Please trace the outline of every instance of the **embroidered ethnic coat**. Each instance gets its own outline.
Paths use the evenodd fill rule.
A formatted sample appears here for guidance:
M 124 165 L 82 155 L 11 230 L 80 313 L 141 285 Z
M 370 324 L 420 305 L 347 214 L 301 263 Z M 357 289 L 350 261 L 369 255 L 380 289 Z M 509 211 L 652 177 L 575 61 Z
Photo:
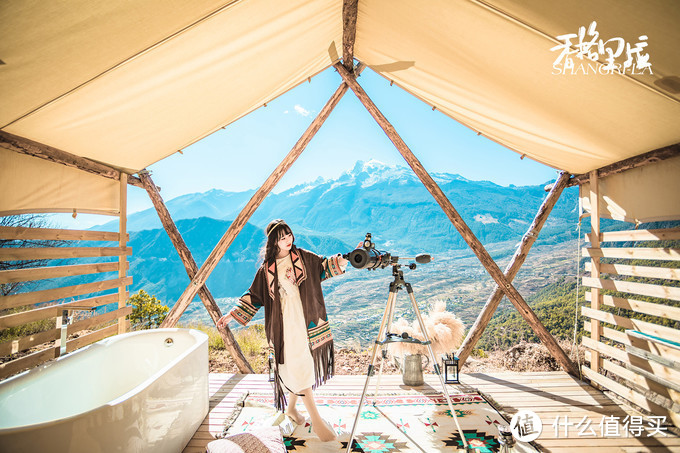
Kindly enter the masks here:
M 339 255 L 326 258 L 300 248 L 293 246 L 290 252 L 296 283 L 299 289 L 310 348 L 314 363 L 315 375 L 315 388 L 334 374 L 334 361 L 333 340 L 327 316 L 321 285 L 322 280 L 344 273 L 338 263 Z M 276 360 L 275 373 L 275 404 L 277 409 L 284 410 L 286 403 L 278 371 L 278 365 L 284 363 L 283 340 L 283 322 L 276 265 L 276 260 L 263 264 L 258 270 L 249 289 L 239 300 L 237 304 L 230 312 L 233 318 L 244 326 L 251 320 L 260 308 L 264 307 L 265 329 L 268 342 L 273 347 Z

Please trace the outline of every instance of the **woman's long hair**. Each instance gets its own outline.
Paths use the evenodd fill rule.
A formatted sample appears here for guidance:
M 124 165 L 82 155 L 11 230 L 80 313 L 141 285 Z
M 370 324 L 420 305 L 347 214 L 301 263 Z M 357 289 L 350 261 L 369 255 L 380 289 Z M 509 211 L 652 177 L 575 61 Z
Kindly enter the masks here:
M 295 237 L 290 227 L 281 219 L 276 219 L 269 223 L 265 230 L 267 235 L 267 239 L 264 251 L 264 263 L 268 263 L 275 260 L 278 253 L 279 253 L 278 242 L 283 236 L 289 233 L 293 235 L 293 244 L 295 240 Z

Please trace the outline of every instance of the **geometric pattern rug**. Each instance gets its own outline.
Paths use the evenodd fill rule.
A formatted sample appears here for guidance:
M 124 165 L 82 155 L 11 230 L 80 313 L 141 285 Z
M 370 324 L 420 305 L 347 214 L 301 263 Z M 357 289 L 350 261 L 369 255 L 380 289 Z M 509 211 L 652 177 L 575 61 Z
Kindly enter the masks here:
M 462 443 L 450 410 L 443 393 L 426 395 L 420 394 L 391 394 L 367 395 L 358 423 L 351 451 L 369 453 L 462 451 Z M 306 419 L 305 423 L 297 425 L 288 417 L 274 409 L 272 393 L 248 393 L 243 395 L 236 408 L 225 423 L 225 436 L 268 426 L 278 425 L 281 429 L 287 451 L 311 453 L 346 451 L 349 438 L 357 411 L 360 396 L 354 395 L 315 393 L 315 399 L 320 414 L 336 432 L 338 438 L 330 442 L 321 442 L 314 434 L 304 405 L 299 401 L 297 408 Z M 466 440 L 476 453 L 499 452 L 498 432 L 497 426 L 509 424 L 480 393 L 450 394 L 453 407 Z M 537 451 L 528 443 L 516 442 L 515 451 Z

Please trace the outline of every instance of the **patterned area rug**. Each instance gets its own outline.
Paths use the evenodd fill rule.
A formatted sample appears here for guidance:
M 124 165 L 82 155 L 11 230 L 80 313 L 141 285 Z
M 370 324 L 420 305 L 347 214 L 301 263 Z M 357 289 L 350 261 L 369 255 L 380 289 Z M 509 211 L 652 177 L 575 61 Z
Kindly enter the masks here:
M 441 394 L 424 395 L 420 394 L 381 394 L 375 399 L 369 395 L 361 413 L 351 451 L 370 453 L 455 451 L 462 448 L 462 443 L 445 397 Z M 225 424 L 224 435 L 230 435 L 264 426 L 278 425 L 281 429 L 287 450 L 298 452 L 334 452 L 345 451 L 356 414 L 360 397 L 355 395 L 327 394 L 316 394 L 315 398 L 320 414 L 333 428 L 338 436 L 337 440 L 325 443 L 318 440 L 313 431 L 308 417 L 305 423 L 297 425 L 284 415 L 273 408 L 273 396 L 266 394 L 246 393 Z M 500 450 L 497 425 L 510 423 L 500 415 L 483 396 L 477 393 L 451 394 L 453 406 L 468 444 L 478 453 L 495 452 Z M 530 444 L 518 443 L 515 451 L 536 451 Z M 308 416 L 301 401 L 297 407 L 302 414 Z

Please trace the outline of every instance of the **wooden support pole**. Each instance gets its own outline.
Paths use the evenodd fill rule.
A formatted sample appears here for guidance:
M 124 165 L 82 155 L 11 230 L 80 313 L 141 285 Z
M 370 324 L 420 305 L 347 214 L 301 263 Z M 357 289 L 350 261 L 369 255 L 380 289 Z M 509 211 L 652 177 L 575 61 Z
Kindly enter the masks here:
M 147 171 L 143 170 L 139 172 L 140 179 L 154 206 L 165 230 L 178 253 L 188 275 L 192 281 L 198 271 L 198 267 L 188 247 L 176 226 L 158 190 Z M 218 331 L 224 342 L 226 348 L 234 359 L 239 370 L 243 374 L 255 373 L 253 369 L 245 357 L 228 326 L 225 326 L 223 330 L 218 327 Z M 217 323 L 222 314 L 216 302 L 206 285 L 200 288 L 198 293 L 212 320 Z M 176 321 L 171 324 L 164 323 L 163 327 L 174 327 Z
M 421 164 L 398 134 L 394 128 L 379 110 L 356 80 L 355 76 L 349 73 L 343 65 L 336 63 L 334 66 L 345 81 L 394 144 L 418 177 L 432 195 L 469 246 L 494 280 L 528 323 L 550 352 L 566 371 L 575 376 L 579 375 L 578 369 L 543 325 L 515 288 L 508 281 L 481 243 L 475 236 L 440 188 Z
M 7 149 L 15 152 L 40 158 L 98 175 L 107 178 L 115 180 L 120 180 L 120 171 L 114 168 L 92 160 L 72 154 L 62 150 L 15 135 L 0 130 L 0 146 Z M 139 178 L 132 176 L 128 176 L 127 183 L 134 186 L 142 187 Z
M 262 202 L 292 165 L 318 131 L 347 90 L 349 85 L 342 83 L 288 154 L 257 191 L 238 215 L 213 250 L 183 293 L 173 307 L 162 325 L 173 325 L 186 309 L 200 288 L 205 282 L 233 241 Z M 358 66 L 357 73 L 361 72 L 362 68 Z
M 589 172 L 590 182 L 590 202 L 591 224 L 591 232 L 590 234 L 591 248 L 596 250 L 600 248 L 600 226 L 599 203 L 598 170 Z M 594 341 L 599 342 L 602 332 L 602 326 L 599 320 L 591 318 L 591 337 Z M 591 288 L 591 309 L 600 310 L 602 299 L 599 288 Z M 599 374 L 602 364 L 602 357 L 598 351 L 594 350 L 591 353 L 591 369 Z M 600 275 L 600 258 L 597 256 L 591 256 L 591 278 L 599 279 Z
M 354 66 L 353 62 L 354 56 L 354 47 L 356 35 L 356 28 L 358 9 L 358 0 L 344 0 L 342 13 L 343 15 L 343 64 L 349 72 L 353 72 Z
M 122 250 L 127 248 L 127 233 L 126 229 L 127 215 L 127 180 L 128 174 L 120 172 L 119 179 L 120 177 L 119 232 L 119 246 Z M 118 256 L 118 267 L 119 279 L 125 279 L 128 266 L 126 253 Z M 121 309 L 126 306 L 127 298 L 127 287 L 122 283 L 118 288 L 118 308 Z M 117 319 L 118 329 L 118 334 L 125 333 L 127 324 L 124 316 Z
M 562 172 L 550 192 L 541 205 L 531 225 L 525 234 L 511 261 L 506 268 L 504 274 L 510 283 L 518 273 L 538 235 L 567 184 L 571 175 L 566 172 Z M 459 359 L 459 366 L 462 367 L 480 338 L 496 310 L 504 294 L 500 287 L 496 286 L 495 290 L 490 296 L 464 341 L 457 352 Z

